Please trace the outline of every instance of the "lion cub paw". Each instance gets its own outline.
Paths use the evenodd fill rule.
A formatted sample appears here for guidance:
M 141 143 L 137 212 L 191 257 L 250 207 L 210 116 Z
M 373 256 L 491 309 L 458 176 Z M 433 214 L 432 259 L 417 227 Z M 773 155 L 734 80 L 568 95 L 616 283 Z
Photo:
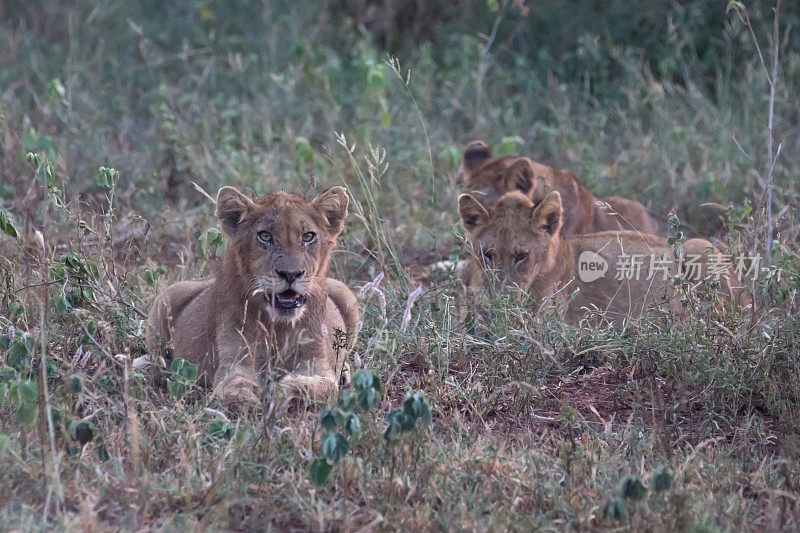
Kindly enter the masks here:
M 297 374 L 288 374 L 279 381 L 278 385 L 283 396 L 289 398 L 308 400 L 312 402 L 326 402 L 337 389 L 335 380 L 325 376 L 309 376 Z
M 259 404 L 259 398 L 257 394 L 258 386 L 253 380 L 243 376 L 234 376 L 218 385 L 218 395 L 222 402 L 230 406 L 238 408 L 245 408 Z

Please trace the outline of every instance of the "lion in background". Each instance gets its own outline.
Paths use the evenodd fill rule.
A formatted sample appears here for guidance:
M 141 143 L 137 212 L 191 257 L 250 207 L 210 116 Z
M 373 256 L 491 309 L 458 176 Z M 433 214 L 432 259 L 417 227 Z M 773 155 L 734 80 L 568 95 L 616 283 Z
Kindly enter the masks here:
M 583 316 L 595 314 L 619 325 L 627 319 L 640 317 L 648 306 L 666 306 L 676 313 L 681 313 L 681 306 L 671 281 L 678 275 L 695 285 L 705 280 L 720 282 L 721 293 L 731 298 L 740 297 L 740 304 L 747 304 L 746 298 L 739 290 L 741 286 L 732 267 L 721 273 L 712 273 L 710 266 L 712 255 L 720 253 L 710 242 L 702 239 L 689 239 L 683 245 L 684 258 L 694 258 L 696 268 L 680 273 L 676 261 L 671 261 L 673 250 L 662 237 L 630 231 L 613 231 L 563 238 L 560 233 L 564 217 L 561 195 L 556 191 L 551 192 L 536 204 L 519 191 L 504 194 L 494 206 L 487 208 L 469 193 L 461 195 L 458 202 L 461 221 L 473 250 L 471 264 L 463 272 L 464 283 L 469 287 L 480 286 L 487 270 L 503 283 L 514 286 L 531 294 L 539 305 L 548 300 L 553 300 L 562 308 L 566 305 L 565 320 L 576 324 Z M 647 258 L 636 277 L 618 279 L 613 271 L 620 262 L 636 254 Z M 609 269 L 593 279 L 582 279 L 579 262 L 588 255 L 591 260 L 608 265 Z M 574 300 L 569 300 L 575 289 L 579 289 Z
M 345 357 L 355 341 L 358 308 L 356 298 L 345 284 L 327 277 L 330 254 L 343 227 L 349 199 L 343 187 L 332 187 L 309 202 L 298 196 L 278 191 L 254 201 L 232 187 L 222 187 L 217 194 L 216 214 L 229 241 L 216 277 L 202 280 L 183 281 L 170 286 L 155 298 L 149 317 L 148 346 L 151 354 L 157 354 L 160 346 L 168 345 L 174 358 L 182 358 L 198 365 L 200 384 L 212 387 L 215 395 L 230 406 L 258 403 L 257 388 L 272 371 L 282 376 L 278 384 L 285 393 L 324 402 L 338 388 L 340 380 L 349 378 Z
M 551 191 L 558 191 L 561 195 L 564 212 L 561 232 L 563 237 L 568 238 L 573 236 L 603 231 L 630 230 L 650 234 L 658 234 L 658 224 L 647 212 L 644 206 L 639 202 L 615 196 L 600 198 L 593 196 L 579 180 L 569 170 L 557 169 L 533 161 L 527 157 L 505 156 L 493 159 L 491 149 L 482 141 L 473 141 L 466 146 L 463 155 L 462 166 L 469 193 L 487 207 L 491 207 L 507 192 L 520 191 L 536 203 L 540 201 Z

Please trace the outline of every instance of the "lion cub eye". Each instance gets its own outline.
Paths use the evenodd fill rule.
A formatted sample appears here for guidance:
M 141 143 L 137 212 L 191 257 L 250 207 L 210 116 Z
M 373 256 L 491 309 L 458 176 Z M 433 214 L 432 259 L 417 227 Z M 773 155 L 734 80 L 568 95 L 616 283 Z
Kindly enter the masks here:
M 263 244 L 270 244 L 272 241 L 272 237 L 270 233 L 265 231 L 262 231 L 257 233 L 257 241 Z
M 493 255 L 491 251 L 484 251 L 483 253 L 483 257 L 486 263 L 491 263 L 493 259 Z
M 304 243 L 311 243 L 315 241 L 317 236 L 316 233 L 312 232 L 307 232 L 303 234 L 302 239 Z
M 526 261 L 527 260 L 529 255 L 528 252 L 517 252 L 514 257 L 514 261 L 515 265 L 519 265 Z

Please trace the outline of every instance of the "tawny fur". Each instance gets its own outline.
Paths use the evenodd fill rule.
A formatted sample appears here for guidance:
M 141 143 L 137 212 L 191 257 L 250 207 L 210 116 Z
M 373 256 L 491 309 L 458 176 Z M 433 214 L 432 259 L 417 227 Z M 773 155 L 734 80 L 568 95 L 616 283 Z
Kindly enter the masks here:
M 600 198 L 593 196 L 579 180 L 569 170 L 557 169 L 536 162 L 526 157 L 506 156 L 494 159 L 488 146 L 482 141 L 474 141 L 465 148 L 462 162 L 463 174 L 469 193 L 486 206 L 492 207 L 504 193 L 517 190 L 522 192 L 534 202 L 538 202 L 550 192 L 557 191 L 561 194 L 564 211 L 561 233 L 563 237 L 613 230 L 628 230 L 654 234 L 658 233 L 658 224 L 647 212 L 646 208 L 639 202 L 615 196 Z
M 531 293 L 538 305 L 551 298 L 561 308 L 567 305 L 564 318 L 571 324 L 588 315 L 602 316 L 618 325 L 628 318 L 637 319 L 648 306 L 658 305 L 670 308 L 676 313 L 682 312 L 671 281 L 677 273 L 675 261 L 669 261 L 669 276 L 665 281 L 660 271 L 650 279 L 650 256 L 672 259 L 673 249 L 662 237 L 629 231 L 613 231 L 563 238 L 559 231 L 563 218 L 563 209 L 559 192 L 552 192 L 536 205 L 521 192 L 510 192 L 501 197 L 494 207 L 486 208 L 472 196 L 464 194 L 459 199 L 459 210 L 462 222 L 474 251 L 471 268 L 465 269 L 464 282 L 471 287 L 481 286 L 485 269 L 490 269 L 499 280 Z M 695 284 L 707 278 L 710 255 L 720 253 L 710 242 L 702 239 L 689 239 L 683 246 L 685 256 L 700 255 L 699 268 L 689 281 Z M 584 282 L 579 275 L 578 262 L 583 251 L 598 253 L 609 267 L 604 276 L 596 280 Z M 639 279 L 616 279 L 617 267 L 622 254 L 645 254 Z M 732 267 L 727 278 L 719 277 L 722 293 L 744 305 L 748 303 Z M 568 301 L 575 289 L 579 289 L 576 299 Z
M 347 210 L 347 196 L 342 186 L 330 189 L 310 202 L 282 192 L 268 195 L 254 202 L 230 186 L 220 190 L 217 201 L 217 215 L 230 241 L 215 278 L 175 283 L 157 296 L 150 313 L 148 342 L 152 355 L 168 347 L 174 358 L 183 358 L 198 365 L 200 383 L 211 388 L 225 403 L 257 403 L 257 386 L 271 373 L 281 377 L 279 385 L 287 394 L 305 396 L 315 400 L 326 400 L 338 387 L 340 379 L 348 379 L 346 355 L 355 342 L 358 308 L 356 298 L 343 282 L 326 277 L 330 253 L 342 228 Z M 306 296 L 306 304 L 290 316 L 282 317 L 269 307 L 262 289 L 270 286 L 265 280 L 279 268 L 290 268 L 305 272 L 295 284 Z M 256 235 L 267 231 L 272 237 L 273 245 L 261 244 Z M 317 235 L 313 243 L 305 243 L 302 239 L 310 231 Z

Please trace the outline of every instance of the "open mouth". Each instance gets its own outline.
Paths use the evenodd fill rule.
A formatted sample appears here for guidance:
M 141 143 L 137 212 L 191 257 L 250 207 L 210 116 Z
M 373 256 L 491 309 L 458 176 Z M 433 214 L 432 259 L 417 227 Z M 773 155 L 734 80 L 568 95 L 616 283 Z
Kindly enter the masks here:
M 279 310 L 288 311 L 296 309 L 303 306 L 306 301 L 306 294 L 300 294 L 290 289 L 287 290 L 277 294 L 271 294 L 265 293 L 265 298 L 268 304 Z

